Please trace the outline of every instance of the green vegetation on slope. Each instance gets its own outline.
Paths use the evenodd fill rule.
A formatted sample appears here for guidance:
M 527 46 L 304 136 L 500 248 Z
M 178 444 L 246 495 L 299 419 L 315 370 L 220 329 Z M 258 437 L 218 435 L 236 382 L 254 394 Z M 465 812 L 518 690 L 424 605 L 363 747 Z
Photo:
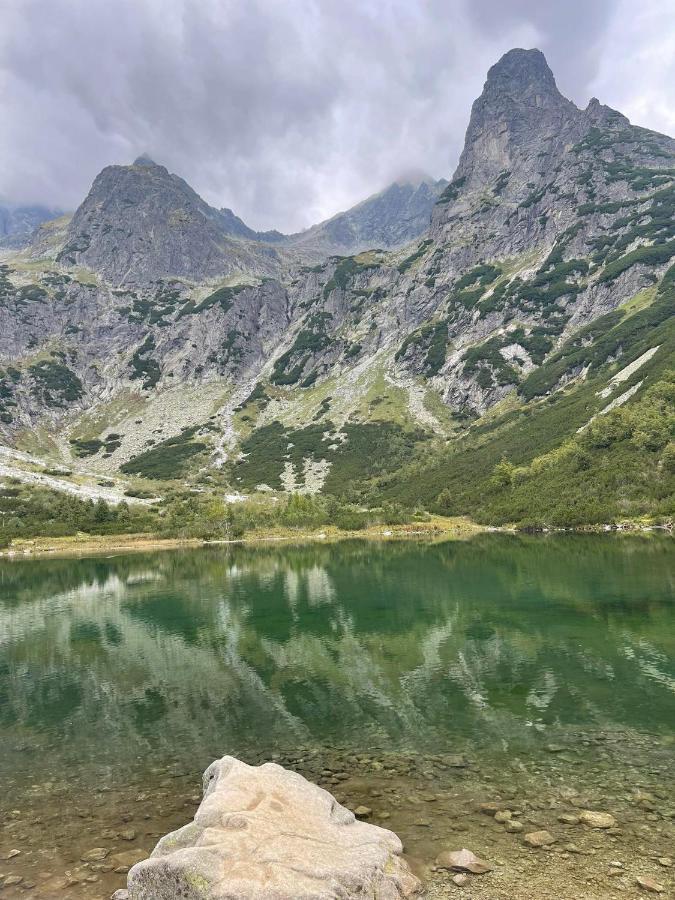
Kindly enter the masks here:
M 374 482 L 366 498 L 383 497 L 406 504 L 419 500 L 428 510 L 453 515 L 468 515 L 483 523 L 543 526 L 573 526 L 633 519 L 643 516 L 669 518 L 675 514 L 675 321 L 670 321 L 668 335 L 661 334 L 660 350 L 609 396 L 615 397 L 640 384 L 636 397 L 606 415 L 597 415 L 611 400 L 597 395 L 608 381 L 600 376 L 574 385 L 547 398 L 510 411 L 491 421 L 479 422 L 451 446 Z M 617 372 L 629 359 L 623 360 L 610 369 Z
M 0 545 L 6 546 L 12 538 L 41 536 L 64 536 L 82 532 L 90 534 L 136 533 L 146 531 L 156 526 L 156 517 L 152 509 L 122 503 L 116 506 L 109 506 L 103 499 L 96 502 L 43 488 L 24 485 L 11 480 L 0 488 Z
M 185 428 L 179 435 L 162 442 L 150 449 L 132 458 L 121 466 L 121 470 L 124 474 L 137 475 L 146 478 L 160 480 L 171 480 L 181 477 L 184 473 L 188 462 L 191 458 L 208 449 L 208 444 L 193 439 L 200 426 Z
M 383 473 L 397 470 L 425 440 L 426 435 L 419 431 L 406 430 L 392 422 L 372 423 L 346 423 L 337 434 L 334 424 L 324 421 L 299 429 L 286 429 L 280 422 L 276 421 L 256 430 L 242 442 L 243 458 L 234 466 L 233 479 L 239 490 L 251 491 L 262 483 L 276 490 L 281 488 L 281 476 L 287 463 L 292 465 L 298 476 L 302 477 L 305 458 L 317 462 L 325 459 L 330 465 L 323 490 L 327 493 L 345 497 L 351 496 L 355 486 Z
M 58 363 L 51 360 L 43 360 L 30 366 L 28 370 L 33 379 L 33 392 L 40 397 L 45 406 L 62 407 L 78 400 L 84 395 L 83 385 L 78 375 L 62 363 Z

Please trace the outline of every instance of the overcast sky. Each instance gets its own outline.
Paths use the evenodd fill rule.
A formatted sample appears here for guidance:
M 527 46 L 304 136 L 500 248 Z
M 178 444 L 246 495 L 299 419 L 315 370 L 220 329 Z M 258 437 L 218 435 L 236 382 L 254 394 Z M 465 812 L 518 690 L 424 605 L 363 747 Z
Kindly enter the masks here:
M 127 164 L 143 151 L 182 176 L 213 205 L 231 207 L 253 227 L 297 230 L 348 207 L 408 171 L 422 170 L 436 177 L 449 177 L 458 159 L 473 99 L 480 93 L 487 69 L 510 47 L 538 47 L 545 52 L 562 91 L 582 107 L 593 95 L 628 115 L 636 123 L 675 135 L 675 0 L 374 0 L 0 0 L 0 199 L 10 202 L 39 202 L 72 209 L 80 202 L 98 171 L 110 163 Z

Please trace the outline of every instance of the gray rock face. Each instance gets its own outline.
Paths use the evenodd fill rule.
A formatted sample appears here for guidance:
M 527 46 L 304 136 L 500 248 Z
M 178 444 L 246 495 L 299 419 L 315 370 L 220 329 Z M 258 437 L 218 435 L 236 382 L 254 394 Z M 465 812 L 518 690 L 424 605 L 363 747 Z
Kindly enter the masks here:
M 454 179 L 466 178 L 468 186 L 488 183 L 505 171 L 510 171 L 527 163 L 530 153 L 533 157 L 550 150 L 552 145 L 564 144 L 570 137 L 578 134 L 578 111 L 575 105 L 561 95 L 543 54 L 537 50 L 528 51 L 516 49 L 509 52 L 489 70 L 483 92 L 473 105 L 464 148 Z
M 180 277 L 196 281 L 215 277 L 280 275 L 288 250 L 289 258 L 316 262 L 331 253 L 350 253 L 372 246 L 393 247 L 403 245 L 427 229 L 433 206 L 446 182 L 423 180 L 416 184 L 396 184 L 344 213 L 301 234 L 287 236 L 275 231 L 255 232 L 229 209 L 214 210 L 186 182 L 146 157 L 140 157 L 130 166 L 108 166 L 97 176 L 88 195 L 70 221 L 65 241 L 56 258 L 65 265 L 84 265 L 101 273 L 114 285 L 141 285 L 165 277 Z
M 409 180 L 402 180 L 391 185 L 383 191 L 370 197 L 350 210 L 340 213 L 328 220 L 287 239 L 289 246 L 320 255 L 355 253 L 365 249 L 376 248 L 390 249 L 403 246 L 421 235 L 429 227 L 432 209 L 447 183 L 444 179 L 437 181 L 426 177 Z
M 219 211 L 212 208 L 178 176 L 170 174 L 167 169 L 143 157 L 130 166 L 109 166 L 98 175 L 86 199 L 76 212 L 68 228 L 67 242 L 58 255 L 58 261 L 71 265 L 85 265 L 101 273 L 114 284 L 146 283 L 162 277 L 175 276 L 196 280 L 240 274 L 273 274 L 279 270 L 279 259 L 272 247 L 233 240 Z
M 128 900 L 261 900 L 371 900 L 400 900 L 420 894 L 421 886 L 401 857 L 402 847 L 399 838 L 389 831 L 358 820 L 326 791 L 310 783 L 299 775 L 271 762 L 255 768 L 228 756 L 212 764 L 204 773 L 204 798 L 192 823 L 161 839 L 149 859 L 134 866 L 128 874 Z

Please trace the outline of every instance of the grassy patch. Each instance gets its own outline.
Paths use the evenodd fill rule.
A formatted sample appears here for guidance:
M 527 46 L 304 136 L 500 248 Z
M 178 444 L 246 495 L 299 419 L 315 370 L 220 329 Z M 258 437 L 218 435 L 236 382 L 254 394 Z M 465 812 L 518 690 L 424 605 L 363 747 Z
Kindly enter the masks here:
M 288 429 L 276 421 L 258 429 L 242 442 L 241 449 L 246 456 L 235 465 L 233 473 L 235 484 L 243 490 L 252 490 L 262 483 L 276 489 L 281 487 L 280 477 L 286 463 L 291 463 L 297 473 L 302 473 L 304 459 L 327 460 L 332 464 L 324 486 L 324 492 L 342 496 L 349 495 L 356 484 L 383 472 L 390 471 L 400 465 L 426 436 L 422 432 L 404 429 L 395 423 L 347 423 L 341 430 L 342 438 L 330 437 L 336 428 L 330 421 L 324 421 L 298 429 Z

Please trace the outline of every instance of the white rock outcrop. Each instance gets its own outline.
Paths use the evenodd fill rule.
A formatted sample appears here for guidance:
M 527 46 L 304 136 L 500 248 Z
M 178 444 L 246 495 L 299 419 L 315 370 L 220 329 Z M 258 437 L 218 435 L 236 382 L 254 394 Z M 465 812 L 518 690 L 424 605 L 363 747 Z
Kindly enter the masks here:
M 422 887 L 401 856 L 402 846 L 398 837 L 390 831 L 356 819 L 353 813 L 339 804 L 331 794 L 297 774 L 271 762 L 254 768 L 228 755 L 212 764 L 204 773 L 204 797 L 192 823 L 160 839 L 150 858 L 132 867 L 128 876 L 128 900 L 287 900 L 400 900 L 418 895 Z

